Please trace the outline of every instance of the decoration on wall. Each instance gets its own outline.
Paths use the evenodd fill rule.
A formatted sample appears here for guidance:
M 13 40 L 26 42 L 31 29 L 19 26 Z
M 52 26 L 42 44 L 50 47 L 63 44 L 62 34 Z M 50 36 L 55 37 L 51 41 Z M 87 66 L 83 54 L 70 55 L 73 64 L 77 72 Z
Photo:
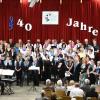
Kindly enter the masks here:
M 43 11 L 42 14 L 42 24 L 47 25 L 58 25 L 59 23 L 59 11 Z
M 24 27 L 26 31 L 31 31 L 32 29 L 32 24 L 29 23 L 25 23 L 25 25 L 22 19 L 18 19 L 17 25 L 20 27 Z
M 14 27 L 14 20 L 13 16 L 10 16 L 9 19 L 9 30 L 12 30 Z
M 69 17 L 68 22 L 66 25 L 70 27 L 72 26 L 73 27 L 79 27 L 81 31 L 82 30 L 87 31 L 90 33 L 92 33 L 92 35 L 97 36 L 98 36 L 99 31 L 96 29 L 95 30 L 93 26 L 88 26 L 82 22 L 76 21 L 77 20 L 74 21 L 71 17 L 70 19 Z

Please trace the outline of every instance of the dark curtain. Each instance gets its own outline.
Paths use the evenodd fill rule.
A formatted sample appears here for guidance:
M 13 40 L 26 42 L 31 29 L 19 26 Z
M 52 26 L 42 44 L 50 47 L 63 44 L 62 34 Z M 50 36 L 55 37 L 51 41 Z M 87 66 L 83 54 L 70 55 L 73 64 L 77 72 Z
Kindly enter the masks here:
M 70 39 L 76 41 L 74 40 L 78 39 L 82 41 L 86 38 L 87 38 L 91 41 L 94 37 L 95 38 L 97 39 L 99 44 L 100 44 L 100 40 L 99 42 L 100 36 L 100 32 L 97 37 L 92 35 L 92 33 L 90 33 L 87 31 L 80 31 L 80 28 L 68 27 L 66 26 L 66 22 L 67 24 L 69 18 L 71 18 L 74 20 L 78 20 L 79 22 L 83 22 L 88 26 L 92 26 L 100 31 L 100 20 L 99 22 L 100 16 L 100 5 L 97 3 L 92 1 L 95 1 L 93 0 L 83 0 L 83 3 L 80 3 L 80 0 L 63 0 L 62 6 L 60 3 L 59 0 L 42 0 L 42 1 L 41 5 L 39 2 L 32 8 L 27 7 L 29 6 L 29 5 L 27 0 L 22 0 L 23 2 L 21 5 L 20 0 L 3 0 L 2 4 L 1 2 L 0 5 L 0 39 L 8 41 L 9 38 L 12 38 L 14 41 L 15 43 L 20 37 L 24 42 L 28 39 L 29 39 L 33 42 L 35 42 L 37 38 L 40 38 L 43 43 L 44 41 L 44 40 L 49 38 L 52 39 L 56 39 L 59 41 L 60 39 L 64 39 L 66 42 Z M 59 25 L 42 25 L 42 11 L 59 11 Z M 24 27 L 21 27 L 17 26 L 17 22 L 19 18 L 23 19 L 23 22 L 32 24 L 32 28 L 33 27 L 31 31 L 26 31 Z M 9 28 L 9 17 L 12 16 L 13 16 L 14 20 L 14 27 L 11 31 Z

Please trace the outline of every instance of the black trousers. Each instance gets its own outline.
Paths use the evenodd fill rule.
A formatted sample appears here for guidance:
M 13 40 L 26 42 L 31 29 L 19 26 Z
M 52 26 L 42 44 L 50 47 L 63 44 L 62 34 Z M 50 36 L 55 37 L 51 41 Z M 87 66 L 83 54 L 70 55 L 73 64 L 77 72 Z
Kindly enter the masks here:
M 34 70 L 33 73 L 33 80 L 34 86 L 39 86 L 39 77 L 38 70 Z
M 16 72 L 17 85 L 22 85 L 22 71 L 18 72 Z
M 1 91 L 1 95 L 4 94 L 4 82 L 0 81 Z

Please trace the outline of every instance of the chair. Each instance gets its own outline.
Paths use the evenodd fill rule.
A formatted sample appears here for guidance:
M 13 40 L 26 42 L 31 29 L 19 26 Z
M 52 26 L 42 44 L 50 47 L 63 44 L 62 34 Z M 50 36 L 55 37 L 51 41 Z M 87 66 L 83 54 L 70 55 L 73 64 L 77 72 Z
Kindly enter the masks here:
M 78 97 L 73 97 L 77 99 L 75 100 L 84 100 L 84 98 L 82 97 L 76 96 Z
M 91 100 L 97 100 L 97 98 L 95 97 L 91 97 Z
M 95 97 L 87 97 L 87 99 L 85 100 L 99 100 Z
M 50 89 L 44 89 L 45 93 L 45 96 L 49 98 L 50 99 L 52 94 L 52 90 Z
M 56 99 L 58 100 L 70 100 L 72 99 L 68 96 L 63 96 L 65 97 L 60 97 Z
M 68 96 L 64 96 L 63 98 L 62 96 L 62 100 L 70 100 L 72 99 Z
M 55 91 L 56 95 L 57 96 L 61 96 L 62 97 L 66 96 L 65 91 L 61 90 L 57 90 Z
M 99 93 L 100 93 L 100 85 L 97 85 L 96 88 L 96 92 Z
M 61 90 L 56 90 L 55 93 L 57 97 L 58 100 L 62 100 L 62 98 L 66 96 L 65 91 Z

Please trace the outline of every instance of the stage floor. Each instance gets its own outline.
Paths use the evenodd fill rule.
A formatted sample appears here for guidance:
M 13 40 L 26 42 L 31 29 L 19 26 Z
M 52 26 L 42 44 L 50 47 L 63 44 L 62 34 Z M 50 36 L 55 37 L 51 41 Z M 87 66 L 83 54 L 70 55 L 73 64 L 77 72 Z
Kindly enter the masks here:
M 14 92 L 14 94 L 9 94 L 11 95 L 6 94 L 4 95 L 0 95 L 0 100 L 35 100 L 36 97 L 40 97 L 40 93 L 43 85 L 41 85 L 38 87 L 36 87 L 36 89 L 31 85 L 29 86 L 22 86 L 24 87 L 16 86 L 12 86 L 12 88 Z

